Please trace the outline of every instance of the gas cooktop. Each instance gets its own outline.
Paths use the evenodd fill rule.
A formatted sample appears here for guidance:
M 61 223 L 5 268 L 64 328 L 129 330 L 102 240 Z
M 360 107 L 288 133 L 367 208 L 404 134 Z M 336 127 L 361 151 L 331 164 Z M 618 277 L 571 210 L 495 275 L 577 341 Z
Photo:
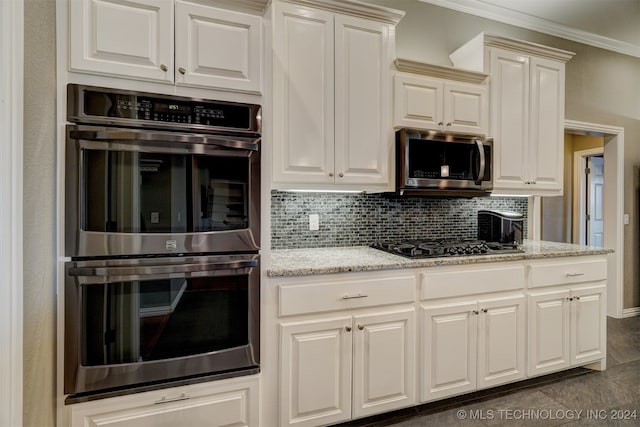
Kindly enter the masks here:
M 445 239 L 439 240 L 425 239 L 423 240 L 408 240 L 388 242 L 379 242 L 369 245 L 373 248 L 409 258 L 423 258 L 480 255 L 486 255 L 516 253 L 521 253 L 525 251 L 518 249 L 517 244 L 510 244 L 508 245 L 481 240 L 471 239 Z

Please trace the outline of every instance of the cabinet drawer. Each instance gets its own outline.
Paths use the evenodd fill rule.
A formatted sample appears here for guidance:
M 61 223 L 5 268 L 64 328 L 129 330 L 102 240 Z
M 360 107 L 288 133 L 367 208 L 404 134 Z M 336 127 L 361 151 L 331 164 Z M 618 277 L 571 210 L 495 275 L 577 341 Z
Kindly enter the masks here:
M 607 276 L 607 261 L 603 259 L 601 260 L 574 261 L 564 262 L 542 263 L 529 266 L 529 287 L 540 287 L 594 281 L 605 280 Z
M 414 276 L 400 276 L 395 277 L 355 281 L 320 282 L 304 284 L 279 285 L 279 316 L 287 316 L 357 308 L 373 306 L 413 302 L 415 298 L 415 281 Z
M 425 300 L 474 294 L 503 291 L 521 289 L 524 287 L 524 265 L 517 266 L 475 269 L 471 269 L 463 271 L 429 272 L 421 274 L 421 299 Z

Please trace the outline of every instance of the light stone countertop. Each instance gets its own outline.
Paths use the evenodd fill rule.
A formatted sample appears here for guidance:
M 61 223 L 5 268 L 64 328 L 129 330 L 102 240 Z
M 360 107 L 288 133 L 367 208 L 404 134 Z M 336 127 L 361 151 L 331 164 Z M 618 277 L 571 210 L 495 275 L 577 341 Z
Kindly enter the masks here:
M 333 273 L 385 270 L 408 268 L 416 268 L 443 265 L 461 265 L 531 259 L 594 255 L 613 253 L 611 249 L 544 241 L 526 241 L 519 247 L 525 251 L 520 253 L 489 255 L 443 257 L 420 259 L 409 259 L 365 246 L 274 250 L 270 251 L 270 263 L 267 267 L 267 276 L 271 277 L 284 276 L 300 276 Z

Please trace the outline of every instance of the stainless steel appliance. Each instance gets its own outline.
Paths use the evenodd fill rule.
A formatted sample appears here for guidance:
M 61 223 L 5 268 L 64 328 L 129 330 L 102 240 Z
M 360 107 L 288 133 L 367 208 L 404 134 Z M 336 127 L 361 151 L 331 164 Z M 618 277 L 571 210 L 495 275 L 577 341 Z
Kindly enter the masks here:
M 255 250 L 259 249 L 260 159 L 260 107 L 256 105 L 199 100 L 75 85 L 68 85 L 68 121 L 77 123 L 66 127 L 66 255 L 73 257 L 82 257 L 223 252 Z
M 401 129 L 396 132 L 396 192 L 402 195 L 422 195 L 456 197 L 488 196 L 493 188 L 492 175 L 493 142 L 491 138 L 474 135 L 468 135 L 408 129 Z
M 518 245 L 522 243 L 523 239 L 523 228 L 524 218 L 520 213 L 512 212 L 489 210 L 478 210 L 478 238 L 505 245 Z
M 65 246 L 67 256 L 65 286 L 65 372 L 64 391 L 70 402 L 175 384 L 249 374 L 259 371 L 259 325 L 260 141 L 261 122 L 259 105 L 202 100 L 77 85 L 68 85 L 68 124 L 66 128 L 66 185 Z
M 514 246 L 501 244 L 475 239 L 424 239 L 420 240 L 409 240 L 378 242 L 371 245 L 371 247 L 408 258 L 427 258 L 501 254 L 514 253 L 522 253 L 523 251 Z

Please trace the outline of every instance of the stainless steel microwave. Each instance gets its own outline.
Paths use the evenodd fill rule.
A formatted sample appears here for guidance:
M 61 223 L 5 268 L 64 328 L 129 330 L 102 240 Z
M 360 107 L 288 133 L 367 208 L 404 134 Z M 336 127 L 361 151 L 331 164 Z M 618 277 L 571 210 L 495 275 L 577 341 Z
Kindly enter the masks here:
M 459 197 L 489 196 L 493 187 L 492 174 L 493 140 L 482 136 L 406 129 L 396 131 L 396 192 L 401 195 L 417 195 Z

